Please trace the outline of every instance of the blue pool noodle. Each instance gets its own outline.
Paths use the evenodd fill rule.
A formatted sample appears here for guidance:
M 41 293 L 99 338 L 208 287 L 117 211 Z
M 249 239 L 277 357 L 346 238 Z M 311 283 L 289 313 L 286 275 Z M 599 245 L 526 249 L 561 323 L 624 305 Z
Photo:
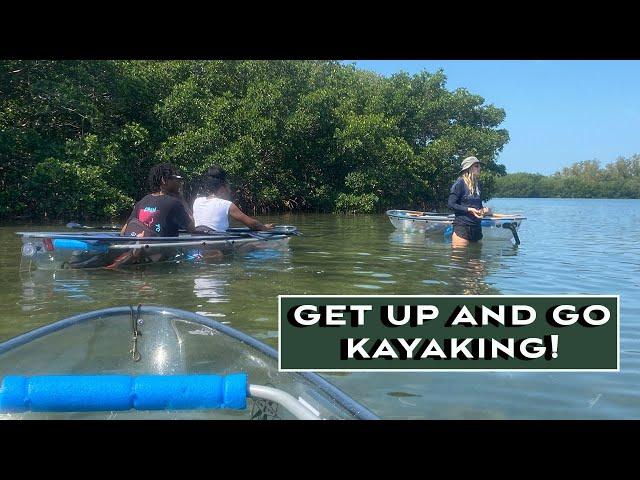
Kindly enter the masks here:
M 150 410 L 217 409 L 215 408 L 246 409 L 247 377 L 243 372 L 224 376 L 218 375 L 172 375 L 168 376 L 152 375 L 131 376 L 123 375 L 110 375 L 12 376 L 6 376 L 0 388 L 0 411 L 9 412 L 69 412 Z
M 61 249 L 78 250 L 99 253 L 105 253 L 109 250 L 107 245 L 99 245 L 91 243 L 84 241 L 72 239 L 53 239 L 52 246 L 53 244 L 54 249 Z

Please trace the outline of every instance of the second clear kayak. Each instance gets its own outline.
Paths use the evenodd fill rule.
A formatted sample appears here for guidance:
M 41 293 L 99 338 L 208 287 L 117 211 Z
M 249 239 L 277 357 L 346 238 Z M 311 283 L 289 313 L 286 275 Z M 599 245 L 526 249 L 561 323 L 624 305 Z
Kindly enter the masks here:
M 411 232 L 442 235 L 450 238 L 452 231 L 452 226 L 454 218 L 454 214 L 423 212 L 404 210 L 388 210 L 386 213 L 390 221 L 396 229 L 410 233 Z M 516 243 L 520 243 L 517 232 L 526 217 L 520 214 L 493 214 L 483 218 L 481 222 L 483 233 L 483 240 L 496 241 L 501 241 L 514 239 Z

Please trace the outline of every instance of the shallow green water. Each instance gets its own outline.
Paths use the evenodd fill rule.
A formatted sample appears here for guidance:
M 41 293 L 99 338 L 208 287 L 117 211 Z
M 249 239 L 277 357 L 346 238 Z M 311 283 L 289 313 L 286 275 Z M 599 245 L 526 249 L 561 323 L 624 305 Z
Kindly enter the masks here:
M 77 313 L 105 307 L 142 302 L 162 304 L 207 315 L 277 346 L 277 294 L 621 294 L 621 373 L 361 373 L 325 376 L 384 418 L 640 418 L 640 210 L 640 200 L 498 199 L 489 202 L 498 211 L 523 211 L 528 218 L 520 230 L 522 244 L 518 249 L 508 244 L 488 244 L 453 256 L 450 244 L 421 236 L 398 234 L 384 215 L 364 216 L 306 215 L 268 217 L 263 220 L 297 225 L 306 236 L 293 238 L 286 251 L 262 251 L 208 265 L 156 265 L 118 272 L 98 270 L 20 273 L 20 241 L 14 230 L 52 230 L 52 226 L 0 226 L 0 340 Z

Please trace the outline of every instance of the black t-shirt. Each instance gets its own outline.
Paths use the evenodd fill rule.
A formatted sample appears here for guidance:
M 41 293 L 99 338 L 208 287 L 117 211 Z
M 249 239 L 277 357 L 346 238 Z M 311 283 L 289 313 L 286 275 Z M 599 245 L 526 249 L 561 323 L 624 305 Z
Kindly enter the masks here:
M 125 235 L 140 233 L 136 230 L 144 229 L 146 234 L 144 236 L 154 235 L 164 237 L 175 237 L 179 235 L 179 229 L 186 229 L 189 222 L 189 216 L 181 199 L 167 194 L 156 195 L 149 194 L 137 202 L 129 218 L 129 222 L 134 219 L 139 222 L 131 222 L 125 231 Z M 138 223 L 137 227 L 133 224 Z
M 482 209 L 481 190 L 482 185 L 478 182 L 478 192 L 472 194 L 468 189 L 463 179 L 459 177 L 452 187 L 448 199 L 448 207 L 454 211 L 455 215 L 455 223 L 473 226 L 479 226 L 482 220 L 467 211 L 468 207 Z

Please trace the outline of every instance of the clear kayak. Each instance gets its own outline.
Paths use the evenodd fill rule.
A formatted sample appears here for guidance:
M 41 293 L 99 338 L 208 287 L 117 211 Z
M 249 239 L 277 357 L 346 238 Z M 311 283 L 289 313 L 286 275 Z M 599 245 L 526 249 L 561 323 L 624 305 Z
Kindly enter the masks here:
M 278 371 L 277 351 L 243 333 L 201 315 L 161 306 L 139 306 L 110 308 L 74 316 L 27 333 L 0 344 L 0 419 L 244 419 L 248 420 L 295 419 L 378 419 L 374 414 L 319 375 L 311 373 L 286 373 Z
M 406 210 L 388 210 L 386 213 L 390 221 L 396 229 L 409 233 L 413 232 L 440 235 L 451 238 L 453 221 L 455 216 L 452 214 L 410 211 Z M 518 245 L 520 241 L 517 232 L 526 217 L 520 214 L 493 214 L 482 219 L 481 223 L 483 234 L 483 240 L 494 241 L 503 241 L 513 239 Z
M 117 232 L 90 233 L 68 232 L 16 232 L 22 239 L 22 248 L 21 271 L 35 268 L 55 270 L 60 269 L 97 268 L 166 261 L 187 261 L 198 262 L 228 254 L 266 248 L 286 248 L 290 237 L 299 234 L 296 227 L 281 225 L 270 231 L 251 231 L 245 228 L 230 229 L 226 232 L 213 234 L 182 234 L 177 237 L 130 237 L 122 236 Z

